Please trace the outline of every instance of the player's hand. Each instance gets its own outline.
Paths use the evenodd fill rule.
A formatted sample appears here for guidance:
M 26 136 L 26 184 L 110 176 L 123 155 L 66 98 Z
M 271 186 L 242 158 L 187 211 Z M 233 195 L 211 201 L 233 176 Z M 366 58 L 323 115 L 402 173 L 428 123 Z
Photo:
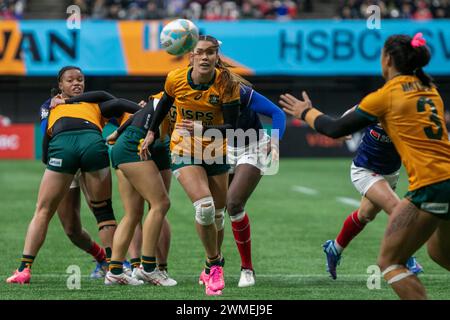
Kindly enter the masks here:
M 144 140 L 141 145 L 139 152 L 140 159 L 142 160 L 146 160 L 148 159 L 149 151 L 149 147 L 154 141 L 154 134 L 153 132 L 149 130 Z
M 344 141 L 352 140 L 352 135 L 348 135 L 340 138 L 343 142 Z
M 106 139 L 106 142 L 109 144 L 114 144 L 117 139 L 118 139 L 119 135 L 116 129 L 114 132 L 109 135 Z
M 295 117 L 296 118 L 300 119 L 301 115 L 305 109 L 310 108 L 312 107 L 312 103 L 307 94 L 304 90 L 302 93 L 303 99 L 303 101 L 298 99 L 295 97 L 289 94 L 282 94 L 280 97 L 279 103 L 283 108 L 284 111 L 289 114 Z
M 191 135 L 193 135 L 195 131 L 196 132 L 202 132 L 203 128 L 202 123 L 199 121 L 195 121 L 184 119 L 181 121 L 183 122 L 177 123 L 176 122 L 175 129 L 182 130 L 186 130 Z
M 50 109 L 52 109 L 61 104 L 65 104 L 66 103 L 64 99 L 63 100 L 62 95 L 59 94 L 59 95 L 54 96 L 51 100 L 50 105 Z
M 279 144 L 277 143 L 271 143 L 270 148 L 271 159 L 272 163 L 279 161 Z
M 146 106 L 147 102 L 143 100 L 142 100 L 137 104 L 142 108 L 144 108 Z

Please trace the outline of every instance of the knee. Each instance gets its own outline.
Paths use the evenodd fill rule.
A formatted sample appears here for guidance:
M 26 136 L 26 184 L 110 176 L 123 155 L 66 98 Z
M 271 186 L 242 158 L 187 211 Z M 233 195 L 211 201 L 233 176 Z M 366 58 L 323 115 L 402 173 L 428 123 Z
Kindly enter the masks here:
M 106 199 L 108 200 L 98 201 L 90 201 L 91 207 L 95 217 L 97 221 L 97 224 L 100 230 L 105 227 L 108 226 L 116 226 L 116 221 L 113 208 L 111 199 Z
M 360 211 L 358 216 L 360 220 L 363 224 L 365 224 L 369 223 L 374 220 L 377 214 L 378 213 L 372 214 L 362 213 Z
M 204 226 L 208 226 L 214 223 L 215 223 L 215 208 L 213 198 L 209 196 L 201 199 L 197 201 L 193 204 L 195 208 L 195 218 L 197 223 Z
M 44 204 L 45 203 L 38 202 L 36 205 L 36 207 L 34 215 L 34 219 L 36 219 L 46 221 L 50 221 L 50 218 L 52 214 L 51 209 L 48 205 Z
M 81 235 L 82 231 L 82 229 L 78 227 L 73 225 L 68 225 L 70 226 L 64 226 L 64 231 L 67 236 L 72 242 L 74 239 L 78 239 Z
M 165 215 L 168 212 L 171 206 L 170 198 L 166 197 L 161 201 L 161 209 L 164 213 Z
M 431 259 L 433 261 L 438 264 L 440 264 L 441 261 L 440 257 L 435 251 L 428 249 L 427 251 L 429 256 Z
M 159 200 L 157 204 L 153 205 L 151 205 L 151 209 L 152 208 L 157 212 L 162 215 L 165 216 L 169 210 L 171 205 L 170 200 L 168 197 L 164 197 L 164 198 Z
M 430 242 L 427 244 L 427 251 L 430 258 L 436 263 L 440 265 L 442 265 L 442 262 L 446 260 L 444 258 L 443 260 L 442 252 L 432 244 L 430 243 L 432 241 L 428 241 Z M 450 260 L 450 252 L 449 254 L 449 258 L 448 256 L 447 261 Z
M 64 231 L 64 232 L 69 239 L 76 239 L 82 232 L 81 226 L 72 223 L 68 223 L 61 220 Z
M 227 200 L 226 206 L 228 214 L 231 216 L 233 216 L 243 211 L 244 211 L 245 202 L 238 198 L 234 197 L 228 197 Z

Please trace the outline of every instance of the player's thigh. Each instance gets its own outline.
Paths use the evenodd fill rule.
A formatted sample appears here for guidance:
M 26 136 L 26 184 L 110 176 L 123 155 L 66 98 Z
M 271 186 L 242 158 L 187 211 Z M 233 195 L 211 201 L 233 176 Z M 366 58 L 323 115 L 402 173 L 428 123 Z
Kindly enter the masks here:
M 432 258 L 440 259 L 442 257 L 449 257 L 447 259 L 448 261 L 450 257 L 450 221 L 448 219 L 447 221 L 441 220 L 436 230 L 430 238 L 427 244 L 428 252 Z
M 208 177 L 205 169 L 201 166 L 194 165 L 190 165 L 177 169 L 177 179 L 183 188 L 190 199 L 192 203 L 206 197 L 212 196 L 211 192 L 209 188 Z
M 67 192 L 71 183 L 73 179 L 73 174 L 62 173 L 46 169 L 42 178 L 38 194 L 37 205 L 37 210 L 44 209 L 52 214 L 56 211 L 59 204 Z
M 165 170 L 161 170 L 160 173 L 167 191 L 169 194 L 171 183 L 172 177 L 172 173 L 171 169 L 163 169 Z
M 397 195 L 391 187 L 388 181 L 383 178 L 383 179 L 376 181 L 368 190 L 364 196 L 373 203 L 376 208 L 380 208 L 384 210 L 387 214 L 391 214 L 391 213 L 395 207 L 400 201 L 399 197 Z
M 164 185 L 164 183 L 157 167 L 152 159 L 151 160 L 145 161 L 126 163 L 124 163 L 118 166 L 129 182 L 138 192 L 153 208 L 160 207 L 167 207 L 168 210 L 169 202 L 168 195 Z
M 230 184 L 228 191 L 227 202 L 234 201 L 241 202 L 245 203 L 251 195 L 260 181 L 262 177 L 260 169 L 250 164 L 243 164 L 237 166 L 234 173 L 233 179 Z
M 111 198 L 112 190 L 112 181 L 111 172 L 109 166 L 98 170 L 86 172 L 82 172 L 82 176 L 84 181 L 87 193 L 91 201 L 101 201 L 106 200 Z
M 436 229 L 440 219 L 427 212 L 420 210 L 407 199 L 402 199 L 389 217 L 389 219 L 382 243 L 379 258 L 379 262 L 382 268 L 386 268 L 390 264 L 400 263 L 404 264 L 408 258 L 414 254 L 430 237 Z

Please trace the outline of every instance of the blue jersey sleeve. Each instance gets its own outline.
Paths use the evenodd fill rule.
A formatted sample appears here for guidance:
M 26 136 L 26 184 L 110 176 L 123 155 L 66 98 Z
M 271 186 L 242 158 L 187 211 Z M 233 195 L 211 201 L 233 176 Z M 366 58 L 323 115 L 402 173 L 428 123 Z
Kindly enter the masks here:
M 240 88 L 240 99 L 241 105 L 245 106 L 243 107 L 248 107 L 254 91 L 251 87 L 245 85 L 241 85 Z
M 252 90 L 250 105 L 249 105 L 252 110 L 256 112 L 272 118 L 272 129 L 279 129 L 279 138 L 282 139 L 286 126 L 286 117 L 283 111 L 276 105 L 264 96 L 253 90 Z
M 46 130 L 48 121 L 49 110 L 50 106 L 51 98 L 50 98 L 42 104 L 40 110 L 40 128 L 42 133 L 44 134 Z

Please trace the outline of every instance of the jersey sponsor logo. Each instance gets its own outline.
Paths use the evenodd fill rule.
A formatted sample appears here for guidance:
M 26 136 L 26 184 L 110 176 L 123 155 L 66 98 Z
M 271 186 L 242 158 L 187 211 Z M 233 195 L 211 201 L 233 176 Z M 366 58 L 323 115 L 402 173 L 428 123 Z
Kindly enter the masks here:
M 152 117 L 149 113 L 146 118 L 145 125 L 144 123 L 144 128 L 148 130 L 150 127 L 151 121 L 151 117 Z
M 447 203 L 433 203 L 425 202 L 421 204 L 421 209 L 435 214 L 447 214 L 449 210 L 449 204 Z
M 62 159 L 54 158 L 50 158 L 49 163 L 49 165 L 56 167 L 61 167 L 62 165 Z
M 214 113 L 210 112 L 196 111 L 188 109 L 181 109 L 181 113 L 183 118 L 185 119 L 194 120 L 199 120 L 205 122 L 209 122 L 213 120 L 214 118 Z
M 386 143 L 391 143 L 391 138 L 390 140 L 389 136 L 382 134 L 372 129 L 370 130 L 370 134 L 375 140 Z
M 212 93 L 209 97 L 209 103 L 213 105 L 218 105 L 220 102 L 220 97 L 218 95 L 214 95 Z
M 42 108 L 41 111 L 41 119 L 44 119 L 48 118 L 49 112 L 49 110 L 47 109 Z

